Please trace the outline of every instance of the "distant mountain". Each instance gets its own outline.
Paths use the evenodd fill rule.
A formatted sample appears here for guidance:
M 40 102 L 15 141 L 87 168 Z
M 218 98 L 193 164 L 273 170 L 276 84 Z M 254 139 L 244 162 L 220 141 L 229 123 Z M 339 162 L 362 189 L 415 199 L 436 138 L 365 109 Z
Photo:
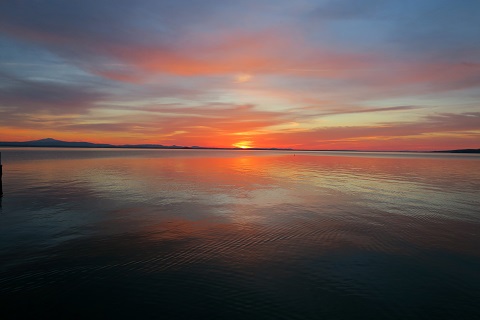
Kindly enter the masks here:
M 58 147 L 81 148 L 137 148 L 152 149 L 165 148 L 174 149 L 187 148 L 189 147 L 177 146 L 168 146 L 153 144 L 124 145 L 101 144 L 86 142 L 71 142 L 58 140 L 51 138 L 47 138 L 43 139 L 31 141 L 19 142 L 0 142 L 0 146 L 23 147 Z
M 62 141 L 50 138 L 45 138 L 47 139 L 42 139 L 38 140 L 21 142 L 0 142 L 0 146 L 4 146 L 27 147 L 76 147 L 91 148 L 95 148 L 116 147 L 109 144 L 98 144 L 87 142 L 72 142 Z
M 78 148 L 126 148 L 149 149 L 214 149 L 237 150 L 243 150 L 245 149 L 233 148 L 213 148 L 197 146 L 187 147 L 189 146 L 182 146 L 172 145 L 168 146 L 157 144 L 127 144 L 123 145 L 101 144 L 86 142 L 71 142 L 58 140 L 51 138 L 46 138 L 38 140 L 21 142 L 0 142 L 0 146 L 21 147 L 55 147 Z M 252 148 L 249 150 L 292 150 L 290 149 L 263 148 Z

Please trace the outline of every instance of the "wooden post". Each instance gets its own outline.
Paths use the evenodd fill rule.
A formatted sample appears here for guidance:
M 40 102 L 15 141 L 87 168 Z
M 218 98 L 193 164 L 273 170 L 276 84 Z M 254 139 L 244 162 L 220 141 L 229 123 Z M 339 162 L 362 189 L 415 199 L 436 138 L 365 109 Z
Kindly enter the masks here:
M 0 154 L 0 197 L 4 196 L 3 195 L 3 187 L 2 178 L 3 170 L 2 170 L 3 168 L 1 160 L 1 151 Z

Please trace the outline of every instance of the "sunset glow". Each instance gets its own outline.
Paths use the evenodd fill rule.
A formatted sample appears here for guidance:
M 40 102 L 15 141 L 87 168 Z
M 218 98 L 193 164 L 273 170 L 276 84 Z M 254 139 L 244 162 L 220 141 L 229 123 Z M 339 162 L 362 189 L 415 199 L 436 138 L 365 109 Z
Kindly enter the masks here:
M 0 7 L 0 141 L 25 141 L 51 137 L 60 140 L 118 144 L 152 144 L 211 147 L 386 150 L 427 150 L 480 148 L 480 30 L 477 19 L 480 14 L 480 3 L 476 1 L 457 2 L 452 0 L 391 1 L 315 0 L 289 1 L 159 1 L 90 0 L 73 2 L 50 0 L 33 2 L 2 1 Z
M 253 142 L 249 141 L 243 141 L 236 143 L 232 144 L 232 146 L 237 148 L 246 149 L 252 148 L 251 143 Z

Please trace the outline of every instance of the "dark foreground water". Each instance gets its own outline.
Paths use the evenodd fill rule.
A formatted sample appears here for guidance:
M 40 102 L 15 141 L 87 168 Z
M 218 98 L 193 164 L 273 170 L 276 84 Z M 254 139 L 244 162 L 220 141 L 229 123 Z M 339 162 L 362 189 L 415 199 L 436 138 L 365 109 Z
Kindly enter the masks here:
M 38 149 L 2 149 L 4 168 L 2 206 L 0 210 L 0 318 L 61 319 L 368 319 L 480 319 L 480 160 L 479 156 L 363 153 L 302 153 L 246 151 Z

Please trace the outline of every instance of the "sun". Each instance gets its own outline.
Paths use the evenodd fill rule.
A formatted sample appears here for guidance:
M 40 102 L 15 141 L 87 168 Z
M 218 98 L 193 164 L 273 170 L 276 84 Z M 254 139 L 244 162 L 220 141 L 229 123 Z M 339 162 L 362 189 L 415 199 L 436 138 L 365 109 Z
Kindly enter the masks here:
M 242 141 L 238 142 L 231 145 L 237 148 L 246 149 L 252 148 L 252 141 Z

